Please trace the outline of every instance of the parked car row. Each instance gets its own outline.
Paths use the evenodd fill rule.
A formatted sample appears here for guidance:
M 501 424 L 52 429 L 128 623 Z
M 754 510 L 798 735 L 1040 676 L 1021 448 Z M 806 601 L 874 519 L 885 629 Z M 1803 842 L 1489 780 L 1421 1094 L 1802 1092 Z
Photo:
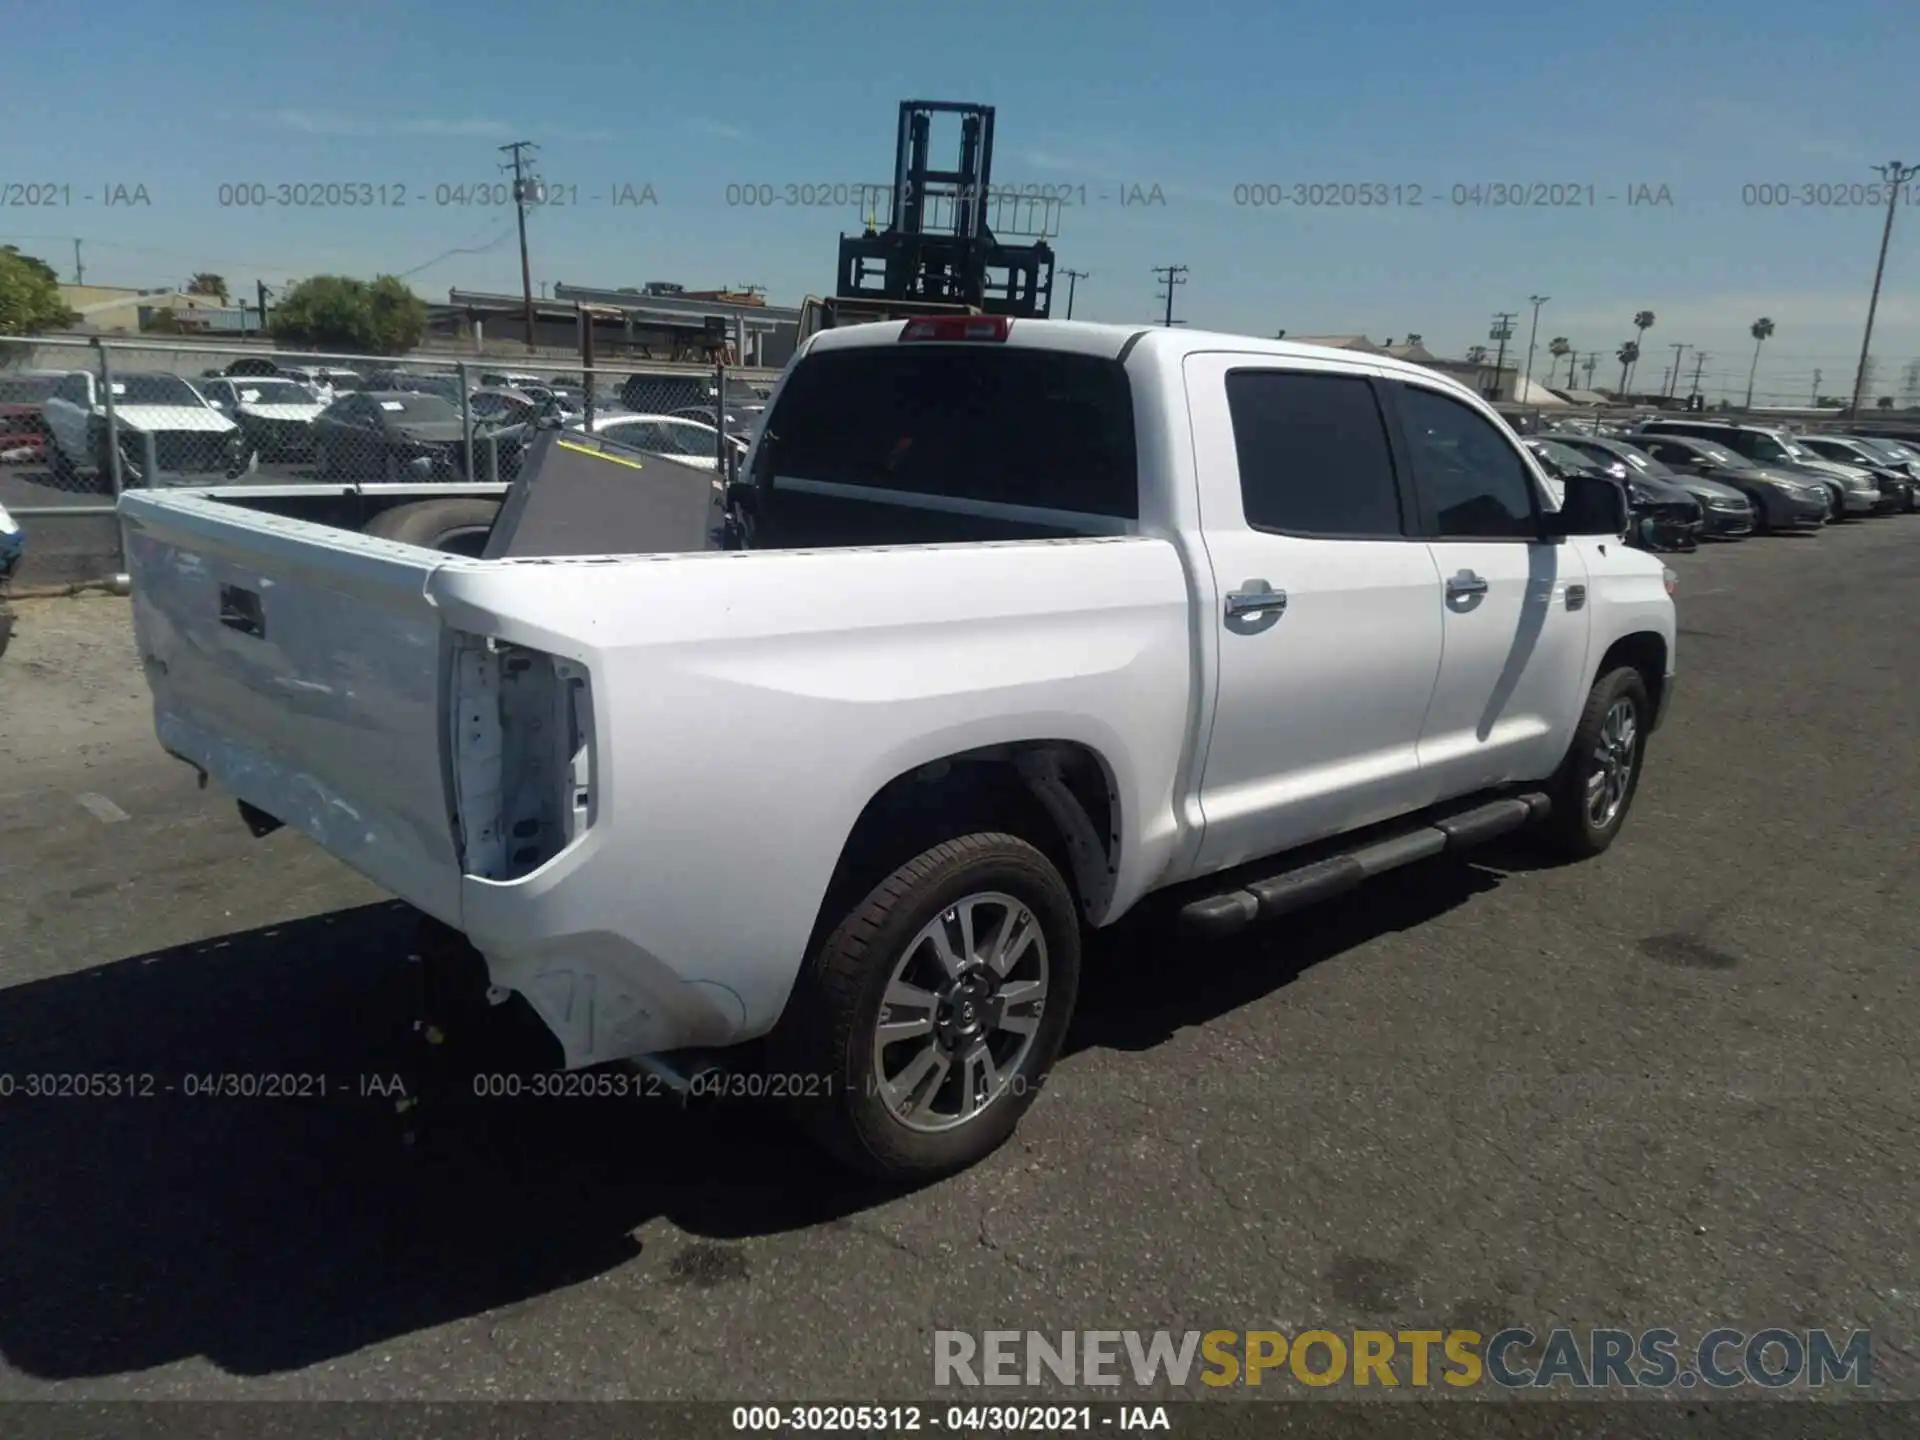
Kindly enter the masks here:
M 46 465 L 63 479 L 104 476 L 112 466 L 108 435 L 117 435 L 122 485 L 158 484 L 206 484 L 239 478 L 266 462 L 311 463 L 320 479 L 468 479 L 468 427 L 457 377 L 400 370 L 360 374 L 286 367 L 273 374 L 250 373 L 272 362 L 250 357 L 234 363 L 247 373 L 204 375 L 193 381 L 165 373 L 129 373 L 104 381 L 92 371 L 23 372 L 0 377 L 0 463 Z M 587 428 L 584 399 L 578 390 L 490 372 L 483 380 L 519 382 L 481 386 L 466 396 L 472 431 L 472 479 L 512 479 L 536 431 Z M 618 444 L 716 469 L 719 444 L 710 409 L 689 407 L 678 413 L 597 413 L 592 430 Z M 736 453 L 745 454 L 745 437 L 728 440 Z
M 1580 471 L 1608 475 L 1626 489 L 1633 521 L 1628 542 L 1653 550 L 1691 548 L 1701 540 L 1808 529 L 1868 516 L 1920 510 L 1920 445 L 1884 437 L 1832 434 L 1808 435 L 1765 424 L 1655 417 L 1628 428 L 1545 427 L 1522 440 L 1555 479 Z

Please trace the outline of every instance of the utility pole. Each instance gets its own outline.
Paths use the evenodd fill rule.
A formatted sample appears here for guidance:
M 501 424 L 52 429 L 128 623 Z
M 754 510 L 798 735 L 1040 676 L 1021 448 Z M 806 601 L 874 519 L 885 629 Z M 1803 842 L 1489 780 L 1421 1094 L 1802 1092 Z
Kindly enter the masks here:
M 84 267 L 82 259 L 82 238 L 76 237 L 73 242 L 74 246 L 75 270 L 75 284 L 84 284 Z
M 1873 167 L 1887 186 L 1887 210 L 1866 321 L 1860 360 L 1853 392 L 1850 414 L 1858 418 L 1865 388 L 1872 333 L 1895 213 L 1901 194 L 1920 171 L 1920 166 L 1904 165 L 1897 160 Z
M 1810 406 L 1817 406 L 1819 398 L 1819 388 L 1823 378 L 1823 371 L 1816 367 L 1813 373 L 1812 395 L 1810 399 Z
M 1541 307 L 1550 300 L 1549 296 L 1532 295 L 1528 298 L 1532 308 L 1532 318 L 1523 391 L 1530 390 L 1532 364 L 1534 359 L 1537 338 L 1538 318 Z
M 1516 317 L 1515 312 L 1496 312 L 1488 337 L 1498 342 L 1492 393 L 1487 399 L 1497 399 L 1504 367 L 1504 358 L 1507 341 L 1512 337 L 1511 323 Z
M 1153 268 L 1157 277 L 1163 277 L 1166 286 L 1164 326 L 1171 327 L 1176 323 L 1173 318 L 1173 305 L 1175 286 L 1186 283 L 1184 277 L 1190 268 L 1182 264 Z
M 1708 353 L 1696 350 L 1696 365 L 1690 395 L 1701 395 L 1704 409 L 1704 397 L 1701 391 L 1701 379 L 1704 365 L 1710 357 Z
M 260 329 L 264 334 L 267 324 L 267 302 L 270 292 L 264 281 L 256 280 L 257 305 Z
M 499 146 L 500 151 L 511 153 L 510 165 L 501 168 L 512 168 L 514 176 L 513 194 L 516 207 L 522 275 L 526 349 L 530 354 L 536 351 L 535 316 L 526 228 L 527 203 L 530 193 L 523 152 L 539 147 L 531 142 L 519 141 Z
M 1675 358 L 1671 373 L 1667 376 L 1667 384 L 1662 394 L 1671 399 L 1677 386 L 1677 381 L 1680 371 L 1682 352 L 1689 347 L 1684 343 L 1675 343 L 1672 347 L 1675 351 Z
M 1090 278 L 1089 272 L 1084 272 L 1073 269 L 1067 269 L 1062 272 L 1069 280 L 1069 292 L 1067 306 L 1066 318 L 1071 319 L 1073 314 L 1075 291 L 1078 278 Z

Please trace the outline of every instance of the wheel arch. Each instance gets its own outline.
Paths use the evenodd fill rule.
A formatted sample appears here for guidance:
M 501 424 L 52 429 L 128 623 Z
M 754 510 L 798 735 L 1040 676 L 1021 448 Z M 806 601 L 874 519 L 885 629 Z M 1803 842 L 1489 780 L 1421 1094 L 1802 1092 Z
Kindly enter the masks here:
M 1639 673 L 1646 688 L 1655 721 L 1664 716 L 1670 649 L 1667 638 L 1654 630 L 1636 630 L 1615 639 L 1603 654 L 1591 677 L 1590 685 L 1619 666 L 1629 666 Z
M 1061 739 L 1032 739 L 960 751 L 915 766 L 891 778 L 868 799 L 842 845 L 808 942 L 810 951 L 844 911 L 903 861 L 936 843 L 972 829 L 1000 829 L 1033 843 L 1060 868 L 1084 920 L 1097 924 L 1110 906 L 1120 862 L 1121 816 L 1119 791 L 1111 763 L 1089 744 Z

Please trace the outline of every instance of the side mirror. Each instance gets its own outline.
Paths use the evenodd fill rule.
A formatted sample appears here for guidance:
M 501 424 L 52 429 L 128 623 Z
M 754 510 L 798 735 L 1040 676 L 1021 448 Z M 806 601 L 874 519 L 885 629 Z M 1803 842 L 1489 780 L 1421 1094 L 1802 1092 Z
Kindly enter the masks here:
M 1618 537 L 1629 528 L 1630 512 L 1625 488 L 1617 481 L 1575 472 L 1565 477 L 1560 510 L 1543 513 L 1544 533 L 1550 539 L 1582 535 Z

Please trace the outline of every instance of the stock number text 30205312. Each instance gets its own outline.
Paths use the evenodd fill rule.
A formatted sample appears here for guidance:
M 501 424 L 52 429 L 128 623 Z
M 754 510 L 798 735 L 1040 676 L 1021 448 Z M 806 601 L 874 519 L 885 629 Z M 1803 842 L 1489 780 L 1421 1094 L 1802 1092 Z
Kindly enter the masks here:
M 1900 206 L 1920 205 L 1920 186 L 1912 183 L 1897 185 L 1879 182 L 1798 182 L 1774 181 L 1749 183 L 1741 186 L 1740 199 L 1743 207 L 1767 209 L 1832 209 L 1885 208 L 1891 203 Z

